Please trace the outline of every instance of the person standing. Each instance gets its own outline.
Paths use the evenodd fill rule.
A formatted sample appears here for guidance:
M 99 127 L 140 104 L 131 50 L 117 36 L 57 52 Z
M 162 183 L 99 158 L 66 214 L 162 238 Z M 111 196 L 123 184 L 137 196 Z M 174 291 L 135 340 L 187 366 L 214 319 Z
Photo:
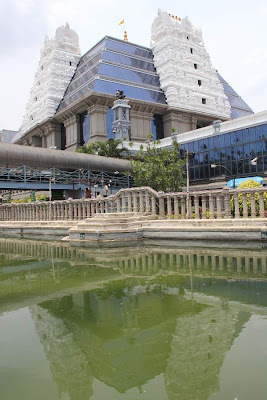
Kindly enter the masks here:
M 108 195 L 108 185 L 106 184 L 104 184 L 103 191 L 103 197 L 107 197 Z

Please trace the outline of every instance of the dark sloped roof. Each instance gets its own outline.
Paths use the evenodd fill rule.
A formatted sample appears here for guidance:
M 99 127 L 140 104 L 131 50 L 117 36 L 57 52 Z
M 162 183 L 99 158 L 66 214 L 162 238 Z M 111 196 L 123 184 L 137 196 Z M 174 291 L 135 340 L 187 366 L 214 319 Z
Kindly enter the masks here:
M 246 116 L 254 113 L 253 112 L 252 110 L 245 102 L 234 90 L 221 76 L 218 72 L 217 74 L 223 86 L 224 90 L 224 91 L 228 99 L 231 106 L 231 118 L 234 119 Z

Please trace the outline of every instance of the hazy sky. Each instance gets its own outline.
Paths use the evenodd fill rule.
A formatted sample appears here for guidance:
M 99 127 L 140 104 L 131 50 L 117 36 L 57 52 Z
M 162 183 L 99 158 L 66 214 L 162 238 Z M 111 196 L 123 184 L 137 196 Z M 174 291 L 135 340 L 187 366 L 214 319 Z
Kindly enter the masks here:
M 129 41 L 146 46 L 150 46 L 150 37 L 151 25 L 157 13 L 158 8 L 180 17 L 188 16 L 193 25 L 202 28 L 204 41 L 213 65 L 255 112 L 267 110 L 267 0 L 226 0 L 222 1 L 206 0 L 189 0 L 180 2 L 172 0 L 159 1 L 135 0 L 130 2 L 123 0 L 0 0 L 0 49 L 1 53 L 0 72 L 0 128 L 15 130 L 20 127 L 39 58 L 45 35 L 54 36 L 57 27 L 69 22 L 71 28 L 78 32 L 82 54 L 107 34 L 123 39 L 123 29 L 117 26 L 121 19 L 125 19 Z

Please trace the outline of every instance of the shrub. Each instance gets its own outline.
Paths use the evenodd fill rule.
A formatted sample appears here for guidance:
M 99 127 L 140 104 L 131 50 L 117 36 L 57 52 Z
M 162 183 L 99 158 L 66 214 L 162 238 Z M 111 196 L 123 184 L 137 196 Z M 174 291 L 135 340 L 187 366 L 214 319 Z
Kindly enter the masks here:
M 247 189 L 263 187 L 260 184 L 252 179 L 242 182 L 239 186 L 238 184 L 238 189 Z M 243 197 L 241 193 L 238 196 L 240 217 L 241 216 L 243 216 Z M 255 201 L 256 215 L 259 216 L 259 194 L 255 192 Z M 247 194 L 246 197 L 247 197 L 247 201 L 248 215 L 251 216 L 251 194 Z M 264 205 L 264 210 L 267 211 L 267 193 L 265 192 L 263 193 Z M 231 198 L 230 202 L 231 208 L 231 212 L 234 213 L 234 199 L 232 195 Z

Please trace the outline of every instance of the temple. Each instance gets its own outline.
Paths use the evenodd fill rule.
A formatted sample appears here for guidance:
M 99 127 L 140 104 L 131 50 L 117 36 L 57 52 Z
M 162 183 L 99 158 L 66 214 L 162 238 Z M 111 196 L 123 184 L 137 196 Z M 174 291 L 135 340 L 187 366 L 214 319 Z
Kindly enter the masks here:
M 11 142 L 30 146 L 73 150 L 89 141 L 104 140 L 114 137 L 114 131 L 112 127 L 114 120 L 113 106 L 116 90 L 123 91 L 129 103 L 130 111 L 130 141 L 144 142 L 151 133 L 155 139 L 170 137 L 173 130 L 180 134 L 213 124 L 214 119 L 224 121 L 252 114 L 252 110 L 223 79 L 211 64 L 209 56 L 203 42 L 201 30 L 195 28 L 187 18 L 173 17 L 160 10 L 152 25 L 151 38 L 151 48 L 106 36 L 80 58 L 78 35 L 67 24 L 57 29 L 55 37 L 51 39 L 46 38 L 23 121 L 21 130 L 13 138 Z

